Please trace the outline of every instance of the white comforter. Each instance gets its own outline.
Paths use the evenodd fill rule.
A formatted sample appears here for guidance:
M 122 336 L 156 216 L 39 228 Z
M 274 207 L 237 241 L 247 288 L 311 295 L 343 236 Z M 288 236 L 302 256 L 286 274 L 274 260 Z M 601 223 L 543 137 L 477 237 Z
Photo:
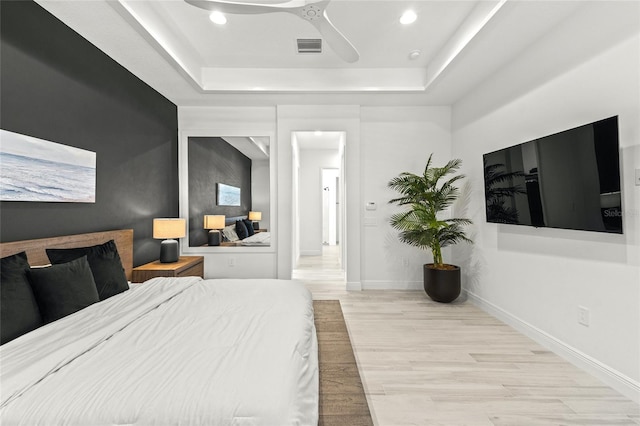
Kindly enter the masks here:
M 318 377 L 317 344 L 310 293 L 296 282 L 276 280 L 202 280 L 198 278 L 157 278 L 147 282 L 134 291 L 127 291 L 27 334 L 0 347 L 1 373 L 0 424 L 5 425 L 316 425 L 318 420 Z
M 260 232 L 252 235 L 244 239 L 239 241 L 240 245 L 247 246 L 270 246 L 270 232 Z

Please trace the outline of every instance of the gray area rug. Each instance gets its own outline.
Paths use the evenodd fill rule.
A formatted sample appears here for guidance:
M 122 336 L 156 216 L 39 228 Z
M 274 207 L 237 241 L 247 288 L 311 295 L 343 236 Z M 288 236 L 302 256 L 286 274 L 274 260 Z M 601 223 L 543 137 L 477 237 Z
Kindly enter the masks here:
M 318 338 L 319 360 L 320 397 L 319 418 L 319 426 L 333 426 L 342 425 L 357 426 L 374 425 L 372 419 L 359 373 L 339 300 L 325 300 L 323 301 L 313 301 L 315 316 L 315 324 Z

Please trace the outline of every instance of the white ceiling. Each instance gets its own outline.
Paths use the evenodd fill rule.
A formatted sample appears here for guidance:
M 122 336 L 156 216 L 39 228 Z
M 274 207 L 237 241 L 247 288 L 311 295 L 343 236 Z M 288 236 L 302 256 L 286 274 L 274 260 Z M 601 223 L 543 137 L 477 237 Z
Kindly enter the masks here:
M 300 150 L 330 150 L 339 151 L 341 147 L 341 142 L 344 138 L 344 133 L 337 131 L 297 131 L 295 134 L 295 140 Z
M 285 13 L 254 15 L 227 15 L 228 23 L 219 27 L 208 20 L 208 12 L 178 0 L 36 0 L 46 9 L 177 105 L 272 105 L 277 104 L 452 105 L 479 85 L 520 59 L 523 51 L 536 51 L 540 62 L 529 67 L 525 76 L 512 78 L 500 89 L 506 92 L 520 84 L 535 84 L 548 76 L 549 69 L 560 65 L 567 68 L 587 59 L 593 52 L 567 31 L 553 43 L 553 49 L 532 49 L 555 34 L 561 34 L 567 23 L 574 23 L 574 27 L 597 28 L 604 22 L 607 31 L 595 31 L 602 46 L 628 35 L 630 26 L 637 30 L 638 1 L 592 1 L 457 0 L 332 0 L 325 11 L 331 20 L 359 51 L 360 57 L 356 63 L 346 63 L 328 47 L 319 55 L 297 54 L 294 39 L 320 37 L 315 27 L 296 16 Z M 418 13 L 417 21 L 407 27 L 399 23 L 399 16 L 409 7 Z M 418 60 L 408 58 L 411 50 L 421 50 Z M 253 0 L 253 3 L 276 3 L 280 0 Z
M 225 141 L 249 158 L 253 160 L 267 160 L 270 154 L 269 151 L 270 142 L 269 137 L 222 137 Z

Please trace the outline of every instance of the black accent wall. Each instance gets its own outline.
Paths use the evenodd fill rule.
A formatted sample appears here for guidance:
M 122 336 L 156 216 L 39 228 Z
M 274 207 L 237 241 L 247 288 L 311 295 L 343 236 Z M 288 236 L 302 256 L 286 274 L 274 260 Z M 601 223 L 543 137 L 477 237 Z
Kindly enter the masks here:
M 247 216 L 251 206 L 251 173 L 252 161 L 247 157 L 223 139 L 218 137 L 188 137 L 188 174 L 189 206 L 189 246 L 201 246 L 207 244 L 207 231 L 203 229 L 203 215 L 223 215 L 227 217 Z M 216 198 L 216 183 L 222 183 L 241 188 L 241 206 L 218 206 Z
M 0 127 L 7 130 L 95 152 L 97 156 L 96 202 L 88 204 L 72 203 L 0 202 L 0 239 L 5 242 L 19 240 L 124 228 L 134 228 L 134 264 L 139 265 L 159 258 L 159 241 L 152 239 L 152 218 L 157 217 L 178 217 L 177 107 L 33 1 L 1 1 Z

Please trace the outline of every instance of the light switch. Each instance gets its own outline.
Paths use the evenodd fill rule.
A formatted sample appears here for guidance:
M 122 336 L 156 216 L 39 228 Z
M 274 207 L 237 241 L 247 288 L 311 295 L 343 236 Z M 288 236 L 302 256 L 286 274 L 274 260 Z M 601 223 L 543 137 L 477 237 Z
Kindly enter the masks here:
M 366 210 L 371 211 L 376 210 L 377 208 L 377 204 L 374 202 L 367 202 L 365 206 Z
M 636 186 L 640 186 L 640 168 L 636 168 L 635 171 L 635 184 Z

